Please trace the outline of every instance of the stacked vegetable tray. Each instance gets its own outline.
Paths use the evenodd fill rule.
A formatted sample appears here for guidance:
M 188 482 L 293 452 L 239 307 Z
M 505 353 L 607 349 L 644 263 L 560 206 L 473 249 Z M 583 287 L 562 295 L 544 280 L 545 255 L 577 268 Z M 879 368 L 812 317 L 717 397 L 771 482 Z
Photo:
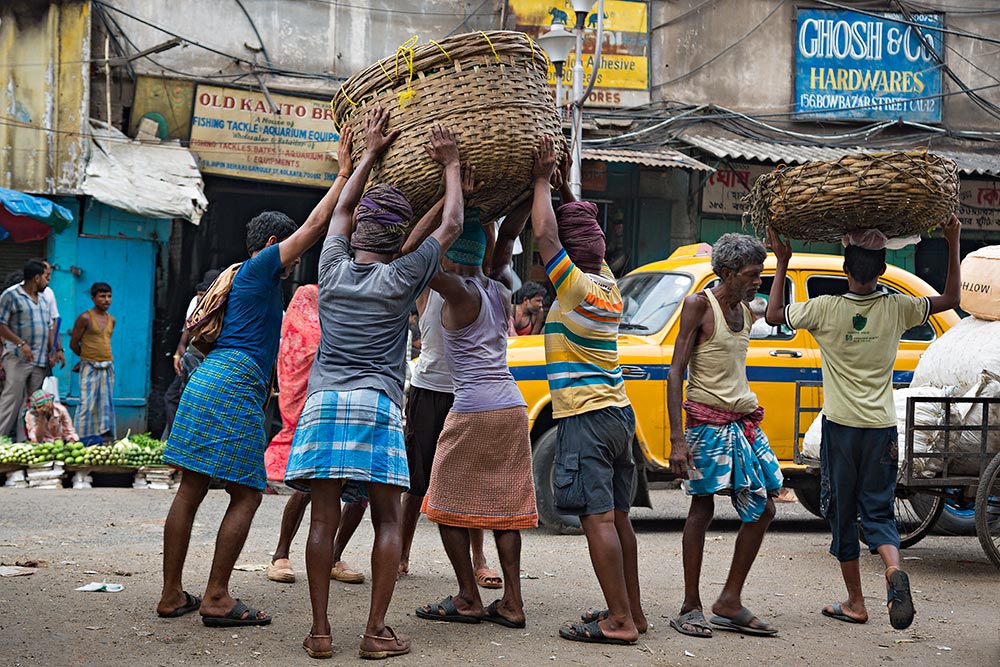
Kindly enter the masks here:
M 29 467 L 57 463 L 69 472 L 134 472 L 141 467 L 154 466 L 163 466 L 162 459 L 164 443 L 145 434 L 129 435 L 110 445 L 85 446 L 81 443 L 58 440 L 41 443 L 14 443 L 5 438 L 0 438 L 0 474 L 13 472 Z

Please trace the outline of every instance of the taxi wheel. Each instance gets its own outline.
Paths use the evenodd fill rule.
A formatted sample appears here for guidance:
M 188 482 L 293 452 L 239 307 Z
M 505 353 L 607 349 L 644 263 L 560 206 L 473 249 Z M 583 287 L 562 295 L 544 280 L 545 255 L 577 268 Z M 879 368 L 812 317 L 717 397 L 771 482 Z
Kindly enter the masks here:
M 578 516 L 559 513 L 555 505 L 553 481 L 554 460 L 557 435 L 557 428 L 553 427 L 544 433 L 536 442 L 533 453 L 532 464 L 537 507 L 540 523 L 549 529 L 562 534 L 582 534 L 582 530 Z
M 818 477 L 810 475 L 797 480 L 794 485 L 794 490 L 797 498 L 802 507 L 817 517 L 824 518 L 821 511 L 820 488 L 820 481 Z

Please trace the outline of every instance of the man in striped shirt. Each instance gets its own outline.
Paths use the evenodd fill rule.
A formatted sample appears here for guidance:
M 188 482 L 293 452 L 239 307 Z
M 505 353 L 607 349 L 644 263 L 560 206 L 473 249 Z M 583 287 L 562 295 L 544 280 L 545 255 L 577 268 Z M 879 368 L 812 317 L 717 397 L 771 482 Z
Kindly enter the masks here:
M 579 515 L 607 608 L 583 614 L 583 622 L 560 629 L 560 636 L 569 640 L 594 643 L 633 644 L 649 626 L 640 605 L 636 540 L 629 517 L 635 467 L 631 452 L 636 420 L 625 390 L 618 359 L 617 336 L 623 303 L 613 275 L 604 260 L 604 235 L 597 221 L 597 208 L 593 203 L 577 201 L 565 183 L 566 162 L 558 172 L 552 138 L 542 136 L 535 156 L 532 225 L 535 240 L 557 295 L 544 326 L 547 375 L 558 429 L 553 480 L 556 505 L 559 512 Z M 551 181 L 562 184 L 562 203 L 557 216 L 551 205 Z

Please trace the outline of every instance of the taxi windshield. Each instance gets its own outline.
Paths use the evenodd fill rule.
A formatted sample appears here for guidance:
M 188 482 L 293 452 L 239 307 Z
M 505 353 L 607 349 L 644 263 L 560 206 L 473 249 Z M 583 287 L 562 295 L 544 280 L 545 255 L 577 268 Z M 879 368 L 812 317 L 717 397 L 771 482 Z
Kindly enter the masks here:
M 623 302 L 623 314 L 619 329 L 623 332 L 652 333 L 662 329 L 681 302 L 687 295 L 693 282 L 690 276 L 678 273 L 652 272 L 642 272 L 629 275 L 619 280 L 619 287 Z

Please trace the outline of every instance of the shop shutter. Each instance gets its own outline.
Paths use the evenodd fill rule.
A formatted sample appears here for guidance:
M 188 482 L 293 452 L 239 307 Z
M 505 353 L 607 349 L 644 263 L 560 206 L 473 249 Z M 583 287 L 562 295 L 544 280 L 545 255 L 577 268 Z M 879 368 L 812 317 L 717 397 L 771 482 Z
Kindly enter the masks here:
M 46 240 L 42 240 L 23 243 L 16 243 L 7 239 L 0 242 L 0 288 L 6 287 L 6 276 L 15 271 L 20 272 L 28 260 L 34 258 L 45 258 Z

